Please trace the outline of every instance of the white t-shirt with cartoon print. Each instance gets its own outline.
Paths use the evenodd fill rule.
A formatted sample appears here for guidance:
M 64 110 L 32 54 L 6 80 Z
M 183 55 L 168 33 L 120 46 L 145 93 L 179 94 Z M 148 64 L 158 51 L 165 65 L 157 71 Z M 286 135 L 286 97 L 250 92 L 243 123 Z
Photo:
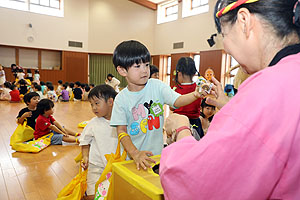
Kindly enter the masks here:
M 149 79 L 142 91 L 134 92 L 129 91 L 127 87 L 122 90 L 115 98 L 110 125 L 112 126 L 123 125 L 127 125 L 127 132 L 130 136 L 133 143 L 139 151 L 151 151 L 155 155 L 160 155 L 163 147 L 163 136 L 164 114 L 163 105 L 167 104 L 173 107 L 175 101 L 181 95 L 174 91 L 167 85 L 161 81 L 156 79 Z

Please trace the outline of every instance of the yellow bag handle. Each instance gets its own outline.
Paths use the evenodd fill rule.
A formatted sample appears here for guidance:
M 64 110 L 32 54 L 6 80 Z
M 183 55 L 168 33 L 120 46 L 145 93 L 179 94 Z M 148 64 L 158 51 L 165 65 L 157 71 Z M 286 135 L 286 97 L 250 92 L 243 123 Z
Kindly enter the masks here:
M 121 139 L 125 137 L 125 136 L 129 136 L 127 133 L 123 132 L 119 134 L 118 137 L 118 147 L 117 145 L 116 155 L 121 155 L 121 154 L 120 145 L 121 147 L 120 143 Z M 125 149 L 124 150 L 125 152 Z

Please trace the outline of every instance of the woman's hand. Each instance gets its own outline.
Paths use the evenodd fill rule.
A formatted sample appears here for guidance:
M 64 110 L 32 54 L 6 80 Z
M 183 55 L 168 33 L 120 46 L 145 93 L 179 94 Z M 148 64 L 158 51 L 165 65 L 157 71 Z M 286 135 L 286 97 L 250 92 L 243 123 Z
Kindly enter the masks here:
M 206 100 L 206 103 L 212 105 L 216 106 L 219 109 L 221 109 L 227 102 L 228 104 L 229 98 L 225 95 L 224 90 L 221 84 L 218 80 L 213 77 L 212 78 L 211 82 L 212 81 L 214 85 L 212 88 L 211 94 L 215 96 L 215 98 L 208 97 Z

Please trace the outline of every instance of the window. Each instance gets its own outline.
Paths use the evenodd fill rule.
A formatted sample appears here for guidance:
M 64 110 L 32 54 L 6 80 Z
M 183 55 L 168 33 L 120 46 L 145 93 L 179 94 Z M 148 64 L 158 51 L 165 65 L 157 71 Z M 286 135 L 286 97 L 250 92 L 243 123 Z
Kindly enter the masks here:
M 209 7 L 208 0 L 183 0 L 182 9 L 182 16 L 183 18 L 207 12 L 209 11 Z
M 170 85 L 170 81 L 171 67 L 171 56 L 168 56 L 167 61 L 167 84 Z
M 1 0 L 0 2 L 0 6 L 2 7 L 20 10 L 31 12 L 48 15 L 60 17 L 64 17 L 63 1 L 65 0 Z
M 235 75 L 237 74 L 239 68 L 237 68 L 233 70 L 229 73 L 233 76 L 230 76 L 230 84 L 233 84 Z M 234 67 L 234 66 L 238 65 L 238 63 L 231 55 L 231 61 L 230 68 Z
M 194 60 L 197 71 L 199 72 L 200 68 L 200 56 L 201 55 L 198 54 L 194 55 Z M 196 74 L 193 78 L 193 82 L 196 82 L 198 80 L 198 76 Z
M 169 1 L 158 5 L 157 14 L 157 24 L 159 24 L 176 20 L 178 19 L 178 1 L 176 0 L 177 1 L 172 0 L 174 1 Z

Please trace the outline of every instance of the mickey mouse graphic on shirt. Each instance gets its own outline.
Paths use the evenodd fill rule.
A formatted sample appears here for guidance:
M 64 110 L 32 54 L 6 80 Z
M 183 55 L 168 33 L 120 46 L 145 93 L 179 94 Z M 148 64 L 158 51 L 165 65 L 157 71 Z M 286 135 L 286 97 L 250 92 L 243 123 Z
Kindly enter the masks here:
M 163 113 L 164 113 L 162 104 L 158 102 L 157 103 L 150 99 L 149 103 L 147 102 L 144 103 L 132 108 L 132 114 L 134 121 L 134 122 L 130 124 L 129 129 L 130 127 L 130 132 L 129 130 L 130 135 L 137 135 L 141 132 L 145 134 L 147 133 L 147 130 L 159 129 L 160 127 L 160 119 L 161 115 L 163 118 Z M 148 111 L 148 113 L 145 112 Z

